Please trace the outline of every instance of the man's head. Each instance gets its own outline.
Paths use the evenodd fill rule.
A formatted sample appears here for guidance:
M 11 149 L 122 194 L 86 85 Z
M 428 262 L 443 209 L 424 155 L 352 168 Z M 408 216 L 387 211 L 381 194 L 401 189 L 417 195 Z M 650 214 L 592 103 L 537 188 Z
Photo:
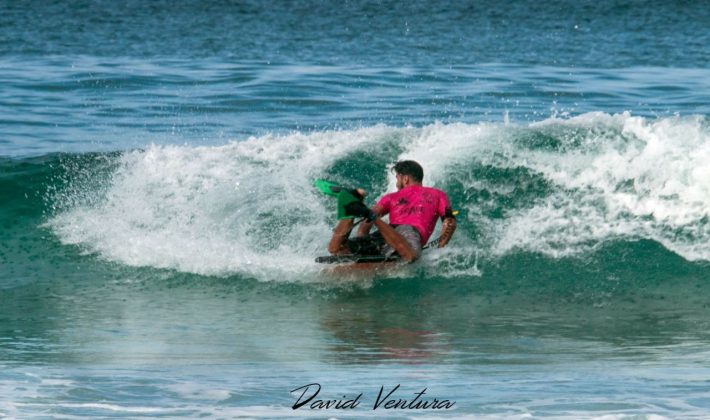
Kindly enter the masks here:
M 423 168 L 416 162 L 411 160 L 397 161 L 391 170 L 396 174 L 396 186 L 398 190 L 400 190 L 410 185 L 421 185 L 423 178 Z

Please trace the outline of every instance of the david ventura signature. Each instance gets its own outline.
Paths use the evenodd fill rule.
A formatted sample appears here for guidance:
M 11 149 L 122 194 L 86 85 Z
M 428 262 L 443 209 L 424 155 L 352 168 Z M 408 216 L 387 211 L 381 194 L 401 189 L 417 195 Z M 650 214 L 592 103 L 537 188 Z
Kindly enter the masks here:
M 372 407 L 372 410 L 383 409 L 402 409 L 406 410 L 423 409 L 433 409 L 437 410 L 446 409 L 451 409 L 456 402 L 445 399 L 441 400 L 435 398 L 430 400 L 424 398 L 427 388 L 415 393 L 413 398 L 407 399 L 400 398 L 394 395 L 400 389 L 400 383 L 386 393 L 382 385 Z M 363 393 L 358 394 L 355 398 L 347 399 L 344 395 L 342 399 L 316 399 L 321 391 L 321 385 L 317 383 L 312 383 L 293 389 L 290 393 L 301 392 L 296 402 L 292 407 L 293 411 L 306 406 L 312 409 L 354 409 L 358 407 L 362 401 Z

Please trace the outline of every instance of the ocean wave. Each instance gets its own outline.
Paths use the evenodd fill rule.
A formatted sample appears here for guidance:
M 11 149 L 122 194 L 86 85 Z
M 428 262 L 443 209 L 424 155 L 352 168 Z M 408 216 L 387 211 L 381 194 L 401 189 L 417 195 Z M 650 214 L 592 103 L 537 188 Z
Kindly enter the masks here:
M 329 178 L 348 185 L 364 187 L 370 191 L 369 202 L 395 187 L 390 165 L 398 159 L 415 159 L 425 167 L 425 183 L 448 191 L 453 205 L 461 211 L 458 231 L 449 249 L 433 251 L 424 258 L 436 273 L 445 276 L 479 276 L 478 260 L 498 259 L 515 252 L 539 253 L 552 258 L 584 257 L 610 242 L 652 240 L 689 261 L 710 261 L 709 239 L 710 171 L 705 163 L 710 157 L 710 131 L 707 117 L 697 116 L 650 119 L 627 114 L 589 113 L 566 119 L 553 118 L 527 125 L 505 123 L 453 124 L 435 123 L 420 128 L 379 125 L 367 128 L 252 137 L 220 146 L 154 146 L 104 157 L 103 176 L 82 176 L 71 182 L 76 169 L 67 172 L 68 181 L 47 196 L 54 210 L 46 224 L 62 243 L 74 245 L 108 260 L 132 266 L 147 266 L 210 275 L 244 274 L 260 279 L 311 280 L 321 269 L 312 259 L 323 252 L 335 221 L 333 200 L 320 195 L 311 187 L 314 178 Z

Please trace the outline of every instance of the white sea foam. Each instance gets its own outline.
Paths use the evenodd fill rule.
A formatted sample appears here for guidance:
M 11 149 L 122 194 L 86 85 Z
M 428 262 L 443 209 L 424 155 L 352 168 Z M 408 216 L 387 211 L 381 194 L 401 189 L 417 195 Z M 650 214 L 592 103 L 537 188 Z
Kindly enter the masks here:
M 526 205 L 503 209 L 503 217 L 490 218 L 477 203 L 455 196 L 453 205 L 461 211 L 460 232 L 466 232 L 466 225 L 475 227 L 478 235 L 457 234 L 449 251 L 428 257 L 440 274 L 476 276 L 478 256 L 494 257 L 520 249 L 561 257 L 589 252 L 610 239 L 644 238 L 654 240 L 689 260 L 710 260 L 710 213 L 710 130 L 704 117 L 673 117 L 652 120 L 625 114 L 590 113 L 567 119 L 553 118 L 526 126 L 511 124 L 434 124 L 420 128 L 375 127 L 348 131 L 334 131 L 253 138 L 216 147 L 156 146 L 123 154 L 109 184 L 97 189 L 102 199 L 66 207 L 47 223 L 64 244 L 75 244 L 106 259 L 134 266 L 149 266 L 210 275 L 246 274 L 265 280 L 311 280 L 319 271 L 312 257 L 323 253 L 334 221 L 326 199 L 315 192 L 311 184 L 337 161 L 355 152 L 375 153 L 374 146 L 384 141 L 395 143 L 403 151 L 397 158 L 418 160 L 425 168 L 425 184 L 439 186 L 459 180 L 467 191 L 485 189 L 504 196 L 516 194 L 516 185 L 493 179 L 471 177 L 469 167 L 523 168 L 551 185 L 548 195 L 532 197 Z M 540 132 L 559 141 L 559 147 L 538 148 L 525 145 L 520 139 Z M 388 177 L 388 190 L 394 190 L 394 177 L 383 167 L 381 177 Z
M 130 265 L 159 267 L 210 275 L 245 273 L 261 278 L 278 278 L 288 273 L 292 277 L 303 272 L 313 271 L 313 256 L 325 248 L 330 231 L 325 206 L 313 190 L 312 182 L 328 164 L 350 151 L 380 140 L 393 130 L 383 126 L 355 131 L 335 131 L 306 135 L 300 134 L 254 138 L 218 147 L 157 146 L 124 154 L 101 203 L 72 207 L 54 217 L 48 224 L 64 243 L 78 245 L 105 258 Z
M 598 136 L 600 130 L 610 130 L 614 136 L 607 136 L 607 142 L 565 154 L 527 159 L 526 165 L 554 183 L 559 190 L 529 208 L 512 213 L 502 230 L 496 251 L 502 253 L 518 247 L 559 256 L 585 252 L 604 241 L 619 238 L 641 238 L 654 240 L 689 260 L 710 259 L 710 250 L 706 245 L 710 239 L 710 227 L 707 222 L 710 211 L 710 137 L 706 123 L 701 117 L 669 118 L 651 121 L 626 114 L 611 116 L 604 114 L 590 114 L 562 122 L 564 126 L 592 127 L 588 137 Z

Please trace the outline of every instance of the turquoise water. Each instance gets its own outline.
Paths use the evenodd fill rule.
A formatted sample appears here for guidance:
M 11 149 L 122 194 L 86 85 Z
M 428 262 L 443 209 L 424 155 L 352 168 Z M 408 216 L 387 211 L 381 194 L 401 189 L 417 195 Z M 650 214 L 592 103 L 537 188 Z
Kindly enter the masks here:
M 29 1 L 0 4 L 0 417 L 19 418 L 264 418 L 455 417 L 488 418 L 705 418 L 710 408 L 710 284 L 710 214 L 710 72 L 707 67 L 710 15 L 704 5 L 648 2 L 513 3 L 263 2 L 76 2 L 48 5 Z M 426 184 L 446 190 L 460 214 L 458 230 L 449 248 L 427 252 L 419 263 L 373 272 L 336 273 L 312 262 L 324 252 L 335 218 L 335 202 L 312 189 L 313 179 L 324 178 L 369 189 L 372 200 L 395 187 L 388 165 L 406 157 L 423 164 Z M 425 388 L 424 399 L 456 401 L 449 410 L 372 409 L 381 387 L 385 395 L 399 384 L 392 397 L 411 400 Z M 322 386 L 319 399 L 361 399 L 353 410 L 292 409 L 300 394 L 289 392 L 312 382 Z

